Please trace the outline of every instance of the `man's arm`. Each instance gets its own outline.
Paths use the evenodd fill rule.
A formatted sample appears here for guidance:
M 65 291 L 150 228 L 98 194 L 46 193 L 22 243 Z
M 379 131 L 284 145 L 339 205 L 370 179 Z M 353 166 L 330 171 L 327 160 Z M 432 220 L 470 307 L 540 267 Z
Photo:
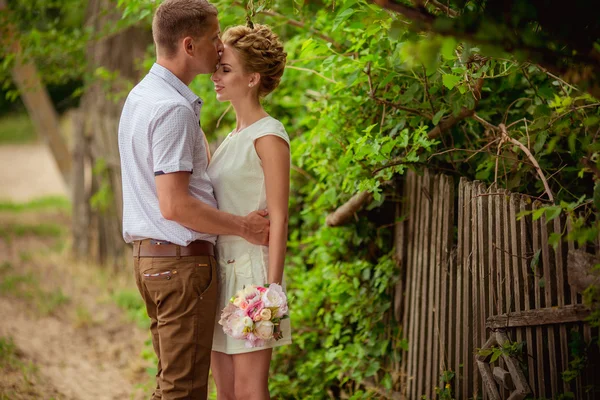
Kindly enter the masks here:
M 206 204 L 190 195 L 189 190 L 190 172 L 175 172 L 155 176 L 155 180 L 161 213 L 165 219 L 173 221 L 193 230 L 204 233 L 220 235 L 220 234 L 240 236 L 254 244 L 269 245 L 269 220 L 265 218 L 267 212 L 254 212 L 242 217 L 223 212 Z

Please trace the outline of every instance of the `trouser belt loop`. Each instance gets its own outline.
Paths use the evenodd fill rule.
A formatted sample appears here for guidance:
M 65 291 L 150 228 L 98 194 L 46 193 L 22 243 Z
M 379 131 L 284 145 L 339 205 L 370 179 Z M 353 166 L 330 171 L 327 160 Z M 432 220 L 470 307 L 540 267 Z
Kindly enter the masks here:
M 141 241 L 136 241 L 134 244 L 134 254 L 138 259 L 139 261 L 140 255 Z
M 179 259 L 181 258 L 181 247 L 182 246 L 178 245 L 176 247 L 176 258 Z

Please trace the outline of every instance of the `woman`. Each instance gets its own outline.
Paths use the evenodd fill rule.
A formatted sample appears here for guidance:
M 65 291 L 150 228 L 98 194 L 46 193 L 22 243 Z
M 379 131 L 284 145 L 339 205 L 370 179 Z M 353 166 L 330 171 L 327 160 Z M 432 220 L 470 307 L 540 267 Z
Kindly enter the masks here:
M 224 50 L 219 68 L 212 76 L 218 101 L 231 101 L 236 115 L 236 128 L 227 137 L 215 153 L 208 168 L 220 210 L 239 215 L 245 215 L 252 210 L 268 209 L 270 221 L 269 246 L 256 246 L 236 236 L 220 236 L 217 241 L 220 275 L 220 300 L 217 313 L 224 308 L 229 300 L 237 291 L 250 284 L 283 283 L 283 274 L 287 235 L 290 159 L 289 138 L 282 124 L 267 114 L 259 100 L 277 87 L 285 67 L 286 55 L 278 38 L 267 26 L 256 25 L 252 27 L 238 26 L 228 29 L 223 36 Z M 291 343 L 289 318 L 281 322 L 283 338 L 277 341 L 271 340 L 263 347 L 246 349 L 244 341 L 234 339 L 224 334 L 221 325 L 216 323 L 211 363 L 219 400 L 269 399 L 268 384 L 268 372 L 273 347 Z

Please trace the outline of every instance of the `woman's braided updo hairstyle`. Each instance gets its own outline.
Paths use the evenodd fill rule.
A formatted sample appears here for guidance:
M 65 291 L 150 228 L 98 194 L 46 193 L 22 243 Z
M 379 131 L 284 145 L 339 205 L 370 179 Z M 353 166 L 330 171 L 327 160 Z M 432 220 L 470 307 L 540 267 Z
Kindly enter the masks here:
M 222 38 L 223 43 L 235 49 L 240 57 L 241 64 L 247 73 L 260 73 L 259 96 L 264 96 L 270 93 L 278 86 L 285 67 L 287 54 L 284 50 L 283 45 L 276 34 L 269 27 L 265 25 L 254 24 L 253 27 L 244 26 L 242 25 L 233 27 L 226 30 Z

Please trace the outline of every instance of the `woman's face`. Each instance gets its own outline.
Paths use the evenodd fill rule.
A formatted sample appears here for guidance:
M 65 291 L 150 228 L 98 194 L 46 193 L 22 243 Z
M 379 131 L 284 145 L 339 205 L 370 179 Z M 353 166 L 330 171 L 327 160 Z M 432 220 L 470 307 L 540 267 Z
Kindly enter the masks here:
M 237 51 L 228 45 L 225 45 L 219 68 L 210 78 L 214 82 L 217 100 L 222 101 L 228 101 L 243 98 L 251 92 L 256 90 L 256 74 L 248 73 L 243 70 Z

